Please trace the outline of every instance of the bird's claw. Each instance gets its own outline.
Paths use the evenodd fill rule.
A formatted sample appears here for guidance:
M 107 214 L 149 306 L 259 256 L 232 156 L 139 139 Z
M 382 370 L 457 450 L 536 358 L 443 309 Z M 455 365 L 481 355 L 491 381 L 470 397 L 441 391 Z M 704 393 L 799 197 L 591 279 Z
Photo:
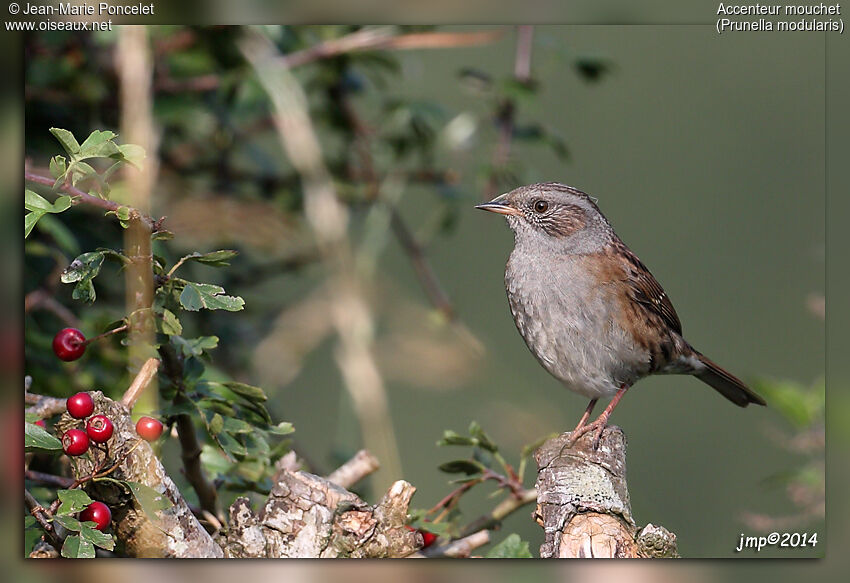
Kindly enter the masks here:
M 607 426 L 608 416 L 601 416 L 591 423 L 578 427 L 573 431 L 568 440 L 567 445 L 568 447 L 572 448 L 578 440 L 580 438 L 587 433 L 595 430 L 595 434 L 592 441 L 592 449 L 597 450 L 601 439 L 602 433 Z

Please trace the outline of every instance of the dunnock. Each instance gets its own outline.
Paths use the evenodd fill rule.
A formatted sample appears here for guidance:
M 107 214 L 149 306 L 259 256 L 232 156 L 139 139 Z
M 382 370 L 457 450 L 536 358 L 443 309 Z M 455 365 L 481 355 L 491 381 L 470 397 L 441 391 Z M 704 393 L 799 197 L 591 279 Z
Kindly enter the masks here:
M 571 436 L 571 442 L 595 429 L 595 448 L 613 410 L 631 385 L 650 374 L 689 374 L 703 381 L 741 408 L 753 403 L 765 406 L 765 401 L 744 383 L 693 348 L 683 337 L 680 321 L 666 293 L 637 256 L 620 239 L 588 194 L 560 183 L 543 183 L 520 187 L 476 208 L 504 215 L 515 235 L 515 246 L 507 263 L 505 277 L 508 299 L 516 326 L 533 354 L 544 368 L 571 390 L 592 399 Z M 597 401 L 603 397 L 614 397 L 603 412 L 593 423 L 586 423 Z

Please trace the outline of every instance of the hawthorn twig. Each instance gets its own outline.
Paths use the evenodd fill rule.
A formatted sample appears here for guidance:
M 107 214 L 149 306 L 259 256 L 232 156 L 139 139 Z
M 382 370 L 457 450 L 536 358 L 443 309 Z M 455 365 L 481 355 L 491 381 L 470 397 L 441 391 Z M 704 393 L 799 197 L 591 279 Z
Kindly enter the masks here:
M 123 206 L 126 206 L 113 201 L 88 194 L 76 187 L 68 181 L 66 181 L 57 187 L 72 197 L 72 204 L 79 204 L 83 203 L 98 207 L 110 211 L 116 211 Z M 159 221 L 155 221 L 149 216 L 143 214 L 136 209 L 130 208 L 130 220 L 137 220 L 148 229 L 155 232 L 159 227 Z M 53 187 L 55 182 L 55 179 L 25 171 L 25 180 L 28 181 Z
M 512 496 L 505 499 L 501 502 L 490 512 L 474 520 L 462 529 L 461 534 L 466 535 L 473 533 L 481 529 L 491 529 L 497 526 L 509 515 L 523 507 L 536 501 L 537 497 L 537 492 L 534 488 L 525 490 L 518 496 Z
M 176 424 L 186 478 L 196 492 L 201 508 L 214 515 L 218 515 L 218 506 L 217 493 L 215 487 L 205 474 L 200 462 L 201 449 L 192 419 L 188 414 L 178 414 L 176 418 Z M 162 358 L 163 368 L 166 375 L 177 389 L 178 393 L 174 400 L 175 406 L 189 401 L 183 393 L 185 388 L 183 384 L 183 365 L 181 359 L 170 345 L 164 344 L 158 349 Z
M 437 557 L 466 558 L 470 556 L 473 550 L 489 543 L 490 541 L 489 531 L 485 529 L 480 530 L 435 548 L 426 549 L 420 552 L 423 556 L 431 558 Z
M 54 547 L 61 548 L 63 541 L 57 532 L 52 522 L 50 521 L 52 517 L 48 510 L 43 507 L 39 503 L 29 491 L 25 489 L 24 492 L 25 503 L 30 512 L 50 539 Z
M 86 339 L 83 344 L 87 345 L 106 337 L 125 331 L 129 328 L 128 324 L 125 324 L 109 330 L 91 338 Z
M 40 308 L 52 313 L 70 327 L 79 327 L 80 323 L 79 319 L 66 307 L 56 300 L 53 295 L 44 289 L 36 289 L 26 294 L 25 299 L 25 314 L 35 309 Z
M 47 485 L 68 489 L 74 483 L 74 479 L 56 475 L 30 470 L 26 470 L 25 477 L 28 480 L 41 483 Z
M 26 409 L 26 413 L 36 414 L 41 418 L 47 418 L 65 412 L 67 400 L 34 394 L 30 393 L 26 393 L 25 398 L 25 402 L 31 406 Z
M 150 383 L 157 373 L 160 363 L 158 359 L 150 357 L 143 365 L 120 401 L 127 409 L 131 410 L 141 394 Z
M 360 450 L 350 459 L 327 476 L 327 480 L 347 489 L 378 469 L 381 465 L 376 457 L 366 450 Z

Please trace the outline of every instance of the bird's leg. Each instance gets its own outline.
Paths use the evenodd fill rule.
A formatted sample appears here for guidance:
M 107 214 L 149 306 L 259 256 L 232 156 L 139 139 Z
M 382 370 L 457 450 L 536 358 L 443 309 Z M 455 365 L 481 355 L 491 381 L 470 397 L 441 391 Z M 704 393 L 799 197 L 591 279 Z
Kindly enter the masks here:
M 597 402 L 599 398 L 595 398 L 590 401 L 583 415 L 575 428 L 571 434 L 574 434 L 585 425 Z
M 603 431 L 606 426 L 611 414 L 621 399 L 628 389 L 629 385 L 623 384 L 614 397 L 597 419 L 591 423 L 586 425 L 579 424 L 579 425 L 570 437 L 570 442 L 573 443 L 584 434 L 589 432 L 595 430 L 595 434 L 593 442 L 593 449 L 598 448 L 599 442 Z M 590 406 L 586 414 L 589 415 Z

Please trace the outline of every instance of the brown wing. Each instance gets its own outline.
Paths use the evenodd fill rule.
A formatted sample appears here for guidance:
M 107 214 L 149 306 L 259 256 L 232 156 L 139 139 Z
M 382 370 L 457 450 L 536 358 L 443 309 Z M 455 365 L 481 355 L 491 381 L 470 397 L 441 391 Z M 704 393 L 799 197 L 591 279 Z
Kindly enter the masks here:
M 669 328 L 682 335 L 682 328 L 678 316 L 672 304 L 665 291 L 642 262 L 619 238 L 615 243 L 616 252 L 626 259 L 628 267 L 627 271 L 628 283 L 632 291 L 634 300 L 662 318 Z

